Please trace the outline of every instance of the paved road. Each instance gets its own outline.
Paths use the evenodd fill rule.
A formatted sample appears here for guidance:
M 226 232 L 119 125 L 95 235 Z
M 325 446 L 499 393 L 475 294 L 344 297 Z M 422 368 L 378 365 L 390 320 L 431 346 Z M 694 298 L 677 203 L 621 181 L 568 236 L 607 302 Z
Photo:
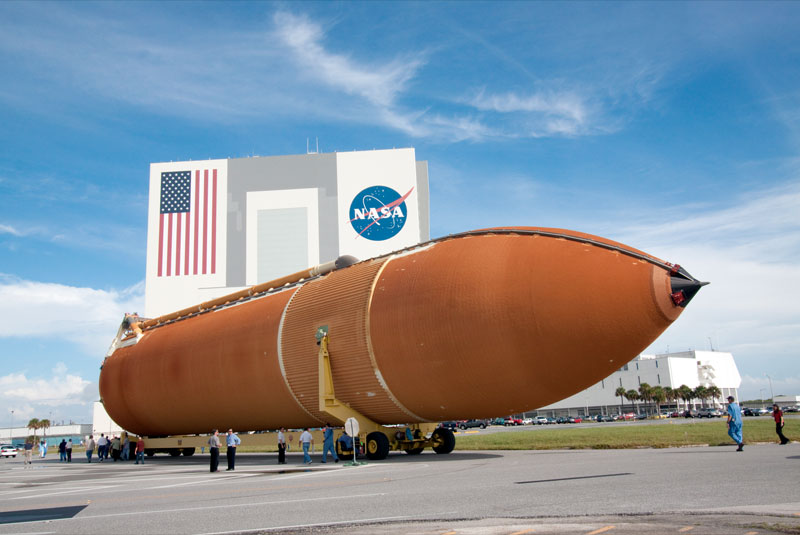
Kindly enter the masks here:
M 517 534 L 530 533 L 680 533 L 739 534 L 800 532 L 800 443 L 786 446 L 764 445 L 748 446 L 739 454 L 732 447 L 623 450 L 457 452 L 442 456 L 427 452 L 416 457 L 393 453 L 387 460 L 356 467 L 332 464 L 303 466 L 298 455 L 289 455 L 289 466 L 277 466 L 274 455 L 239 453 L 236 472 L 208 473 L 208 455 L 189 458 L 154 457 L 141 467 L 130 463 L 59 463 L 56 458 L 35 462 L 33 469 L 24 469 L 20 458 L 0 461 L 0 533 L 115 533 L 240 533 L 244 532 L 321 533 Z

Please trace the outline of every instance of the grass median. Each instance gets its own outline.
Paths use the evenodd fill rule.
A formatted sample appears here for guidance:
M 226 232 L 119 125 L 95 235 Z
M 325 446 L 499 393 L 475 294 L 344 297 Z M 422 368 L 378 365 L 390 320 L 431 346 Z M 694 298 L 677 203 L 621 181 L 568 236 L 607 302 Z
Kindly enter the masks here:
M 522 450 L 659 448 L 689 446 L 711 446 L 734 445 L 728 436 L 725 418 L 687 423 L 644 424 L 633 422 L 624 425 L 584 427 L 579 424 L 532 430 L 469 435 L 457 434 L 456 450 Z M 778 442 L 774 422 L 770 420 L 745 420 L 743 430 L 745 443 Z M 786 421 L 784 433 L 791 440 L 800 440 L 800 420 L 792 418 Z

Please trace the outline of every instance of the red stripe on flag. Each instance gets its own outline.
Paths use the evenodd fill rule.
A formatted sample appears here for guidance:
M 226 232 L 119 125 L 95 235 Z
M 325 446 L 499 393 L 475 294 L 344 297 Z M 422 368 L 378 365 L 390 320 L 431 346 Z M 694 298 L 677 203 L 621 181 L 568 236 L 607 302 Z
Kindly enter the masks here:
M 203 225 L 203 247 L 202 270 L 203 275 L 207 273 L 207 261 L 208 253 L 207 245 L 208 231 L 208 170 L 204 170 L 204 188 L 203 211 L 204 218 Z
M 181 244 L 182 236 L 181 232 L 182 228 L 181 213 L 175 213 L 176 221 L 176 246 L 175 269 L 175 275 L 178 276 L 180 275 L 181 256 Z
M 173 221 L 172 214 L 168 214 L 168 224 L 167 257 L 167 263 L 166 276 L 171 276 L 172 256 L 172 231 Z
M 189 275 L 189 260 L 190 238 L 190 213 L 186 211 L 185 217 L 186 221 L 185 222 L 185 252 L 184 271 L 184 275 Z
M 195 187 L 195 202 L 192 208 L 194 212 L 194 243 L 193 266 L 193 274 L 198 274 L 198 236 L 199 214 L 199 189 L 200 171 L 196 170 Z
M 211 273 L 215 274 L 216 240 L 216 225 L 217 203 L 217 171 L 215 168 L 213 171 L 212 206 L 211 233 Z
M 158 259 L 158 276 L 161 277 L 162 275 L 163 246 L 163 229 L 164 215 L 163 213 L 160 214 L 159 231 L 159 236 Z

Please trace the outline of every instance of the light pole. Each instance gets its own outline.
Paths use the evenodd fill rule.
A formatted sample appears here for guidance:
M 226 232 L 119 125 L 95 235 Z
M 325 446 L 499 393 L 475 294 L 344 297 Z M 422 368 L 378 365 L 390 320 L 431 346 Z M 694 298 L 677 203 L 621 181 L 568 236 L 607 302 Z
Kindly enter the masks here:
M 761 405 L 762 409 L 764 407 L 764 403 L 763 398 L 764 400 L 764 393 L 765 389 L 761 388 L 760 391 L 760 397 Z
M 772 385 L 771 377 L 767 374 L 765 373 L 764 375 L 768 378 L 770 386 L 771 400 L 771 401 L 774 405 L 774 395 Z
M 13 421 L 14 409 L 10 409 L 11 416 L 11 420 L 9 434 L 9 442 L 13 442 Z

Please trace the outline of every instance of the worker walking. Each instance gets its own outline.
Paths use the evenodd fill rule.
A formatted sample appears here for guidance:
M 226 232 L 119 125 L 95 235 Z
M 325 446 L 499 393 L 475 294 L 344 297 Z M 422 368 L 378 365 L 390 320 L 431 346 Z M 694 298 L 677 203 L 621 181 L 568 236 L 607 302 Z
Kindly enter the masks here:
M 221 444 L 218 435 L 218 430 L 214 428 L 213 433 L 208 440 L 208 444 L 210 449 L 210 472 L 218 472 L 219 456 L 219 449 Z
M 340 462 L 336 452 L 334 447 L 333 434 L 333 430 L 330 424 L 326 422 L 325 426 L 323 429 L 323 444 L 322 463 L 327 463 L 327 454 L 329 450 L 335 462 L 336 463 Z
M 278 464 L 286 464 L 285 456 L 286 452 L 286 443 L 284 433 L 286 429 L 282 427 L 278 432 L 277 438 L 278 446 Z
M 235 470 L 235 462 L 236 448 L 241 442 L 238 436 L 230 428 L 227 433 L 226 443 L 227 447 L 226 453 L 227 459 L 228 464 L 227 471 L 231 471 Z
M 738 445 L 737 452 L 743 451 L 743 441 L 742 426 L 741 411 L 733 396 L 728 396 L 727 420 L 728 430 L 728 434 Z
M 311 464 L 312 462 L 311 458 L 309 454 L 309 447 L 314 444 L 313 438 L 307 427 L 306 427 L 300 437 L 299 442 L 302 447 L 304 457 L 303 464 Z

